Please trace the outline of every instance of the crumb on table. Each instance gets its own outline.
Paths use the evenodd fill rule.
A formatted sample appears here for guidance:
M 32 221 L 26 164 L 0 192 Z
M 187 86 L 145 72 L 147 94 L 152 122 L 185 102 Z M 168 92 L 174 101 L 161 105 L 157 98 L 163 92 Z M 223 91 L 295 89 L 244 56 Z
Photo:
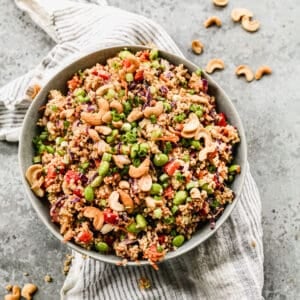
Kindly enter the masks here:
M 139 284 L 139 288 L 142 289 L 149 289 L 151 287 L 151 283 L 150 280 L 144 277 L 141 277 L 138 282 Z
M 52 282 L 52 280 L 53 280 L 51 276 L 47 274 L 44 278 L 44 281 L 50 283 L 48 282 Z

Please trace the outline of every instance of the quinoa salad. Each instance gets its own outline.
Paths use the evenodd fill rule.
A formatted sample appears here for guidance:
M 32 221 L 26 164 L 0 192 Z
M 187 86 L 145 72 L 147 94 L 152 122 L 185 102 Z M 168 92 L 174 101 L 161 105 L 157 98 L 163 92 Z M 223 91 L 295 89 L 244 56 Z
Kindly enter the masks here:
M 113 254 L 123 259 L 132 261 L 147 260 L 155 267 L 157 262 L 163 259 L 168 252 L 175 250 L 191 238 L 196 230 L 209 223 L 212 229 L 228 203 L 234 201 L 234 193 L 230 186 L 241 167 L 234 163 L 235 146 L 240 141 L 237 129 L 228 123 L 224 112 L 216 112 L 216 99 L 208 94 L 208 82 L 203 78 L 201 68 L 191 73 L 182 65 L 175 65 L 161 57 L 157 49 L 145 50 L 133 53 L 125 49 L 105 62 L 77 72 L 67 83 L 67 94 L 54 89 L 49 92 L 47 104 L 39 108 L 41 115 L 37 123 L 38 133 L 33 140 L 35 151 L 32 164 L 27 170 L 25 175 L 34 193 L 48 202 L 51 220 L 58 225 L 65 241 L 72 241 L 84 248 L 106 254 Z

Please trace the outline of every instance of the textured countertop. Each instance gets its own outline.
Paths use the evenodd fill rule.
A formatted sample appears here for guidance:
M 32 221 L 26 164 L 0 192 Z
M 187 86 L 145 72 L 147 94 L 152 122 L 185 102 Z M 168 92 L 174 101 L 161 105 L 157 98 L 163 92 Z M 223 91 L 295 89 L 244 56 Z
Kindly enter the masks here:
M 170 1 L 154 0 L 132 1 L 110 0 L 110 4 L 150 17 L 164 26 L 188 58 L 200 66 L 204 66 L 207 61 L 214 57 L 224 58 L 226 69 L 213 75 L 226 91 L 236 105 L 245 127 L 249 149 L 249 161 L 253 175 L 258 185 L 262 200 L 263 213 L 265 265 L 265 277 L 264 296 L 268 299 L 299 299 L 300 291 L 300 236 L 299 232 L 300 220 L 299 216 L 300 206 L 299 188 L 300 178 L 300 98 L 299 80 L 300 76 L 300 7 L 297 0 L 276 1 L 270 0 L 260 1 L 232 0 L 226 9 L 215 9 L 210 0 Z M 5 294 L 4 286 L 9 283 L 22 284 L 31 281 L 37 284 L 40 290 L 34 299 L 58 299 L 58 294 L 64 278 L 61 271 L 65 253 L 69 252 L 64 245 L 54 239 L 39 220 L 25 196 L 20 179 L 17 158 L 17 144 L 0 142 L 0 297 Z M 53 41 L 42 31 L 33 24 L 28 16 L 18 10 L 11 0 L 0 0 L 0 86 L 33 68 L 54 45 Z M 252 34 L 243 31 L 240 26 L 231 22 L 230 13 L 233 7 L 245 7 L 251 9 L 262 25 L 259 32 Z M 246 63 L 255 69 L 262 64 L 269 64 L 274 71 L 273 75 L 249 84 L 242 79 L 237 79 L 234 74 L 235 65 Z M 221 29 L 214 28 L 204 29 L 203 22 L 207 17 L 214 14 L 221 17 L 224 23 Z M 194 56 L 189 47 L 191 40 L 199 37 L 205 45 L 204 55 Z M 42 280 L 47 273 L 53 277 L 53 283 L 46 283 Z

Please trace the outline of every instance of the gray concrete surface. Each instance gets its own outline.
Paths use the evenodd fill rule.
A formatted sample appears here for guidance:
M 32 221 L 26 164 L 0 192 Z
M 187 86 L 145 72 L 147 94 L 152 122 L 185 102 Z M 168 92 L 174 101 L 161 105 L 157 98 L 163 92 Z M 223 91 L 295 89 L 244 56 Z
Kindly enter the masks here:
M 300 299 L 300 253 L 299 249 L 300 203 L 299 191 L 300 175 L 300 91 L 299 87 L 300 71 L 300 6 L 297 0 L 231 1 L 226 9 L 215 9 L 209 0 L 171 1 L 154 0 L 132 1 L 110 0 L 111 4 L 148 16 L 161 23 L 176 41 L 187 57 L 202 67 L 208 59 L 215 57 L 223 58 L 226 64 L 226 70 L 213 75 L 232 98 L 244 123 L 248 140 L 250 165 L 262 196 L 265 257 L 265 278 L 264 295 L 266 299 Z M 17 164 L 17 145 L 1 142 L 0 148 L 0 298 L 4 293 L 4 286 L 8 283 L 22 283 L 33 281 L 39 285 L 40 291 L 35 299 L 58 299 L 58 292 L 63 280 L 61 272 L 63 257 L 68 250 L 53 238 L 38 219 L 26 198 L 22 189 Z M 30 19 L 16 8 L 11 0 L 0 0 L 0 86 L 22 74 L 34 66 L 54 44 L 40 29 L 33 25 Z M 259 33 L 251 34 L 243 31 L 240 26 L 231 22 L 229 15 L 232 7 L 248 7 L 262 23 Z M 269 64 L 274 71 L 273 75 L 258 82 L 247 83 L 242 79 L 237 79 L 234 74 L 234 67 L 242 62 L 248 64 L 254 69 L 263 64 Z M 224 22 L 221 29 L 214 28 L 204 29 L 202 24 L 205 18 L 213 14 L 220 16 Z M 204 54 L 200 56 L 193 55 L 188 47 L 193 38 L 200 38 L 205 44 Z M 42 279 L 47 273 L 53 276 L 55 282 L 46 284 Z M 24 276 L 22 272 L 29 272 L 29 277 Z

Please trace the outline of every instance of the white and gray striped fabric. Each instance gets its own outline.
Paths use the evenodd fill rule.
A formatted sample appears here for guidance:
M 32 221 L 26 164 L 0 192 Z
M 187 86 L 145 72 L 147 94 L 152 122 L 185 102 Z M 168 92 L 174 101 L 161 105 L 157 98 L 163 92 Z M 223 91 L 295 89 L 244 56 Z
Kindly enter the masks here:
M 160 271 L 155 271 L 150 267 L 119 267 L 102 263 L 82 256 L 75 252 L 72 266 L 61 291 L 61 299 L 68 300 L 86 299 L 90 300 L 117 299 L 187 299 L 262 299 L 263 275 L 263 254 L 260 198 L 249 169 L 241 198 L 231 216 L 212 238 L 197 248 L 183 256 L 160 264 Z M 152 43 L 165 50 L 182 55 L 175 43 L 159 25 L 144 17 L 108 6 L 104 0 L 85 1 L 49 0 L 15 0 L 19 8 L 29 13 L 33 20 L 45 30 L 57 43 L 56 47 L 49 53 L 37 68 L 0 89 L 0 140 L 17 141 L 24 114 L 30 103 L 30 91 L 35 84 L 43 85 L 55 72 L 76 57 L 103 47 L 122 44 L 148 44 Z M 138 280 L 142 277 L 148 278 L 153 286 L 149 289 L 141 290 L 138 285 Z

